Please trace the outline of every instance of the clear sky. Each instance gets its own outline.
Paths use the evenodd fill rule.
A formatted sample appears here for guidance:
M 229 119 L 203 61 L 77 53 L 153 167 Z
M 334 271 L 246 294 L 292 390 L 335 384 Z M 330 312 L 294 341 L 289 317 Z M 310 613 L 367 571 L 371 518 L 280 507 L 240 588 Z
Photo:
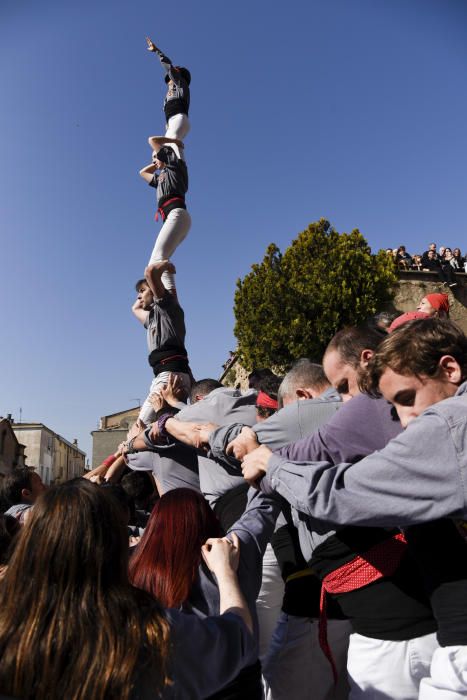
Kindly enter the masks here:
M 244 276 L 273 240 L 283 250 L 308 223 L 324 216 L 341 232 L 358 227 L 374 249 L 405 243 L 410 253 L 422 252 L 430 241 L 466 249 L 467 3 L 463 0 L 256 0 L 222 3 L 216 0 L 166 2 L 155 0 L 0 0 L 0 295 L 3 302 L 0 327 L 0 413 L 42 422 L 71 440 L 76 436 L 90 458 L 91 436 L 100 416 L 127 408 L 144 399 L 152 376 L 147 362 L 144 332 L 130 312 L 134 282 L 140 277 L 157 233 L 154 193 L 137 174 L 150 159 L 147 136 L 164 132 L 163 73 L 157 58 L 145 50 L 146 33 L 178 64 L 188 66 L 192 73 L 191 132 L 185 141 L 190 173 L 189 208 L 194 222 L 190 233 L 174 256 L 180 300 L 186 311 L 188 348 L 195 377 L 218 376 L 230 349 L 234 348 L 232 304 L 236 278 Z

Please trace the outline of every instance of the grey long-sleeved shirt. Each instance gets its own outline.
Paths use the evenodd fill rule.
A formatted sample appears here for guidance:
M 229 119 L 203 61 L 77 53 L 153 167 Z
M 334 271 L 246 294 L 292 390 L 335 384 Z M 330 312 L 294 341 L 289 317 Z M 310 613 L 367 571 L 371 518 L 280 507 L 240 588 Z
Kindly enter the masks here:
M 175 418 L 182 421 L 205 423 L 212 422 L 222 426 L 237 422 L 251 426 L 256 422 L 256 409 L 255 405 L 257 392 L 252 390 L 243 393 L 237 390 L 223 387 L 216 389 L 201 400 L 187 407 L 178 413 Z M 244 482 L 243 478 L 239 469 L 199 454 L 198 459 L 200 489 L 207 499 L 213 507 L 221 496 Z
M 171 445 L 167 447 L 161 446 L 154 446 L 148 439 L 147 443 L 151 450 L 141 451 L 127 455 L 128 466 L 134 471 L 151 471 L 161 487 L 163 493 L 178 488 L 190 488 L 200 492 L 197 456 L 195 450 L 180 444 Z
M 308 435 L 319 428 L 322 424 L 331 419 L 339 408 L 343 406 L 340 397 L 334 389 L 328 389 L 319 399 L 299 400 L 285 407 L 267 419 L 256 424 L 253 428 L 261 444 L 265 444 L 272 449 L 277 449 Z M 306 560 L 311 559 L 313 549 L 335 532 L 326 524 L 316 522 L 292 509 L 292 516 L 294 524 L 298 531 L 302 553 Z M 211 433 L 209 441 L 211 453 L 219 462 L 223 461 L 240 472 L 239 462 L 226 454 L 225 450 L 229 442 L 237 436 L 243 427 L 240 422 L 232 425 L 221 427 Z
M 257 433 L 259 442 L 268 445 L 273 451 L 288 444 L 293 443 L 311 434 L 330 419 L 343 405 L 340 396 L 334 388 L 328 388 L 319 398 L 298 400 L 286 406 L 265 420 L 253 426 L 253 430 Z
M 241 517 L 229 530 L 228 534 L 236 533 L 240 541 L 240 560 L 237 574 L 240 586 L 250 609 L 252 616 L 256 636 L 257 630 L 256 600 L 261 586 L 262 572 L 262 560 L 266 546 L 270 539 L 280 510 L 280 503 L 275 499 L 265 495 L 251 488 L 248 493 L 248 502 L 246 510 Z M 192 589 L 188 600 L 184 607 L 185 611 L 192 612 L 200 617 L 219 614 L 219 590 L 214 577 L 203 563 L 199 566 L 199 574 L 198 579 Z
M 433 521 L 445 517 L 466 518 L 467 511 L 467 382 L 463 382 L 454 397 L 436 403 L 411 422 L 405 431 L 391 441 L 382 449 L 354 464 L 342 463 L 333 465 L 323 461 L 297 461 L 299 453 L 296 449 L 271 455 L 267 473 L 260 484 L 265 493 L 279 492 L 299 511 L 334 525 L 343 525 L 350 522 L 354 525 L 392 527 Z
M 211 506 L 215 505 L 219 497 L 234 487 L 244 483 L 240 469 L 220 464 L 189 447 L 179 444 L 159 446 L 152 443 L 146 430 L 145 440 L 149 450 L 128 455 L 128 463 L 131 469 L 152 471 L 159 482 L 164 493 L 175 488 L 187 487 L 199 490 L 205 495 Z M 178 420 L 193 422 L 214 422 L 221 425 L 237 420 L 250 426 L 256 421 L 256 391 L 250 391 L 242 393 L 237 390 L 228 388 L 220 388 L 213 391 L 200 401 L 185 407 L 174 417 Z

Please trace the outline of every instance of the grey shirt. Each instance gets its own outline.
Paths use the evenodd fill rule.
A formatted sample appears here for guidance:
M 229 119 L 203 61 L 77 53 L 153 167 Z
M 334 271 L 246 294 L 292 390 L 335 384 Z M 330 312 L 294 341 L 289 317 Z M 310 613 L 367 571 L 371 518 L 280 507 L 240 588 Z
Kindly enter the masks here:
M 288 444 L 295 442 L 312 433 L 329 420 L 342 405 L 341 398 L 334 388 L 329 388 L 319 398 L 298 400 L 286 406 L 265 420 L 254 425 L 253 429 L 257 434 L 260 443 L 268 445 L 270 449 L 275 450 Z
M 261 489 L 268 493 L 276 492 L 284 496 L 297 510 L 335 525 L 347 524 L 384 527 L 404 526 L 433 521 L 444 517 L 467 518 L 467 381 L 459 387 L 455 396 L 436 403 L 411 422 L 401 434 L 393 439 L 382 449 L 354 464 L 343 463 L 332 465 L 327 462 L 294 461 L 280 454 L 270 456 L 267 473 L 261 483 Z
M 266 445 L 272 449 L 279 449 L 318 429 L 322 424 L 331 419 L 342 405 L 339 394 L 333 389 L 329 389 L 320 397 L 316 399 L 298 400 L 280 410 L 264 421 L 258 423 L 252 427 L 257 435 L 259 443 Z M 315 548 L 335 532 L 327 524 L 317 521 L 292 508 L 292 516 L 293 522 L 298 531 L 301 551 L 306 561 L 310 560 Z M 228 443 L 238 435 L 242 428 L 243 424 L 235 424 L 216 429 L 210 436 L 211 453 L 218 461 L 225 460 L 231 469 L 236 468 L 240 471 L 239 463 L 233 458 L 229 458 L 225 451 Z
M 213 422 L 219 425 L 228 425 L 237 421 L 250 426 L 256 422 L 256 399 L 257 393 L 254 389 L 243 393 L 235 389 L 222 387 L 214 390 L 203 399 L 187 407 L 178 413 L 175 418 L 183 421 L 204 423 Z M 220 497 L 240 484 L 245 483 L 237 464 L 233 466 L 217 460 L 198 454 L 198 460 L 200 487 L 211 506 L 214 506 Z
M 161 300 L 155 300 L 153 307 L 149 312 L 146 321 L 144 325 L 147 330 L 147 341 L 149 354 L 156 349 L 162 351 L 177 348 L 184 349 L 186 331 L 184 317 L 184 312 L 174 296 L 167 291 Z
M 173 84 L 167 88 L 167 93 L 164 102 L 164 110 L 167 119 L 178 113 L 183 113 L 188 115 L 190 102 L 190 89 L 188 84 L 179 70 L 174 67 L 170 59 L 159 50 L 157 52 L 159 56 L 161 63 Z
M 161 487 L 163 493 L 178 488 L 190 488 L 200 492 L 200 487 L 198 471 L 198 462 L 196 453 L 193 449 L 180 444 L 176 444 L 169 447 L 151 446 L 151 450 L 139 452 L 127 455 L 128 466 L 133 470 L 151 471 Z
M 262 560 L 266 546 L 270 539 L 280 510 L 280 502 L 254 489 L 249 489 L 247 507 L 241 517 L 229 530 L 228 534 L 236 533 L 240 541 L 240 560 L 237 574 L 241 589 L 249 606 L 253 619 L 256 636 L 258 632 L 256 609 L 256 600 L 260 591 L 262 576 Z M 198 578 L 183 609 L 202 617 L 219 614 L 219 590 L 215 578 L 204 563 L 200 564 Z
M 156 154 L 165 162 L 165 166 L 158 174 L 154 173 L 153 177 L 148 184 L 157 190 L 157 202 L 159 208 L 171 198 L 180 197 L 184 199 L 188 188 L 188 173 L 187 166 L 184 160 L 178 157 L 173 148 L 169 146 L 163 146 Z
M 257 658 L 257 648 L 253 637 L 249 632 L 241 618 L 229 612 L 216 617 L 207 617 L 203 619 L 175 610 L 167 610 L 166 614 L 170 625 L 170 639 L 172 646 L 171 673 L 174 683 L 163 692 L 163 700 L 201 700 L 221 689 L 237 676 L 243 668 L 255 662 Z M 154 697 L 154 690 L 143 681 L 134 700 L 149 700 Z

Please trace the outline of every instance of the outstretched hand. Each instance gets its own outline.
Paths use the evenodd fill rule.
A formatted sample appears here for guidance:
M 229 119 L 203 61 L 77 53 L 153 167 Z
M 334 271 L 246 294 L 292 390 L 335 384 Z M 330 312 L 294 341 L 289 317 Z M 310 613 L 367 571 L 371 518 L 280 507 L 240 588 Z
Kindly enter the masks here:
M 153 52 L 158 52 L 159 50 L 149 37 L 146 37 L 147 49 L 148 51 Z
M 240 552 L 240 547 L 239 540 L 236 534 L 232 533 L 229 538 L 209 538 L 201 548 L 203 559 L 210 570 L 215 574 L 218 579 L 225 575 L 237 571 L 239 562 Z

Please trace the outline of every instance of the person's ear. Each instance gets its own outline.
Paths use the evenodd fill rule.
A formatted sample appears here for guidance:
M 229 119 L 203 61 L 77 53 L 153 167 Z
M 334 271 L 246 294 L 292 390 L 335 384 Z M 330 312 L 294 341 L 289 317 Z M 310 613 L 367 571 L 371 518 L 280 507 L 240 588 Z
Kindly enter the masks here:
M 452 356 L 448 355 L 443 355 L 439 361 L 439 366 L 441 371 L 449 382 L 458 385 L 462 382 L 462 370 L 459 364 L 456 359 Z
M 302 388 L 297 388 L 295 393 L 298 400 L 310 399 L 314 398 L 312 392 L 309 388 L 305 388 L 301 387 Z
M 365 349 L 361 352 L 360 359 L 360 364 L 363 368 L 367 366 L 369 361 L 373 355 L 374 351 L 369 349 Z
M 21 500 L 26 502 L 30 502 L 32 495 L 31 491 L 29 489 L 23 488 L 21 491 Z

